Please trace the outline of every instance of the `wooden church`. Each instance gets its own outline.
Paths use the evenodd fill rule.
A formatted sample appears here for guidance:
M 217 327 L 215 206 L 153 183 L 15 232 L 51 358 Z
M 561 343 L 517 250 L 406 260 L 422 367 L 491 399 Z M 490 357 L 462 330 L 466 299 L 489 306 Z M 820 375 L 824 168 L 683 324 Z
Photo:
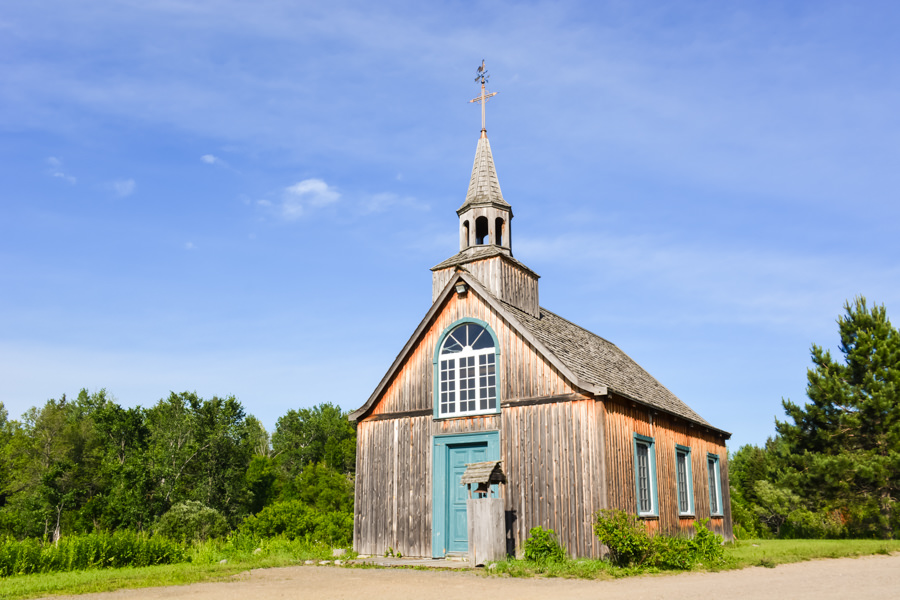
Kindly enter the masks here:
M 602 548 L 591 527 L 596 511 L 613 507 L 641 516 L 651 531 L 690 535 L 697 519 L 709 519 L 712 530 L 732 540 L 726 446 L 730 433 L 713 427 L 612 343 L 539 306 L 539 276 L 513 256 L 511 234 L 512 209 L 502 195 L 483 119 L 486 96 L 482 79 L 482 128 L 466 198 L 458 210 L 460 252 L 433 268 L 433 303 L 366 403 L 350 414 L 358 433 L 353 549 L 361 554 L 382 555 L 390 550 L 409 557 L 442 557 L 467 553 L 466 487 L 459 483 L 466 464 L 498 459 L 508 482 L 497 491 L 504 500 L 508 551 L 519 554 L 531 527 L 552 528 L 571 556 L 599 557 Z

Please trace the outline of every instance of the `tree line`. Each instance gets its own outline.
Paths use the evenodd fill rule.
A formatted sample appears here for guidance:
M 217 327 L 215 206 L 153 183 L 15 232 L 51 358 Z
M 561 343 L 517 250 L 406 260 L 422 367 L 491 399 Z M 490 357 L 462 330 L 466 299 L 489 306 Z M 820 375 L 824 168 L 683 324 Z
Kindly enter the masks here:
M 122 530 L 154 533 L 161 524 L 179 522 L 169 528 L 189 538 L 196 532 L 184 530 L 183 523 L 204 521 L 205 533 L 225 533 L 264 513 L 295 515 L 328 515 L 329 527 L 342 529 L 330 537 L 346 541 L 350 534 L 347 523 L 352 524 L 353 483 L 356 449 L 356 431 L 339 407 L 326 403 L 310 408 L 290 410 L 279 419 L 271 435 L 234 397 L 202 399 L 192 392 L 172 393 L 149 408 L 124 408 L 103 390 L 93 393 L 83 390 L 74 398 L 60 397 L 28 410 L 19 420 L 11 420 L 0 402 L 0 536 L 57 540 L 61 535 Z M 270 528 L 281 526 L 264 519 Z
M 733 520 L 737 537 L 838 538 L 842 537 L 893 538 L 900 534 L 900 511 L 896 510 L 900 491 L 900 332 L 890 323 L 884 305 L 869 307 L 865 298 L 859 297 L 845 304 L 845 314 L 838 319 L 841 359 L 834 359 L 830 352 L 814 344 L 811 349 L 812 367 L 808 369 L 807 401 L 803 406 L 784 399 L 785 421 L 776 420 L 776 434 L 762 446 L 744 445 L 729 457 Z

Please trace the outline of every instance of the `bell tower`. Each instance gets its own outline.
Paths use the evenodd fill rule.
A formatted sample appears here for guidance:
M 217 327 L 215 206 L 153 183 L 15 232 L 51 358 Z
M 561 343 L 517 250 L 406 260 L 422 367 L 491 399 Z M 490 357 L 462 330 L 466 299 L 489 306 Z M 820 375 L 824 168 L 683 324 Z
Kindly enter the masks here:
M 485 126 L 485 103 L 497 93 L 486 93 L 485 85 L 488 75 L 483 61 L 477 72 L 476 80 L 481 82 L 481 95 L 469 101 L 481 103 L 482 123 L 481 134 L 477 144 L 474 164 L 465 200 L 458 209 L 460 250 L 458 254 L 433 267 L 433 300 L 435 300 L 457 270 L 462 269 L 474 276 L 497 298 L 536 317 L 540 315 L 538 300 L 538 275 L 512 256 L 511 232 L 512 208 L 504 199 L 500 187 Z

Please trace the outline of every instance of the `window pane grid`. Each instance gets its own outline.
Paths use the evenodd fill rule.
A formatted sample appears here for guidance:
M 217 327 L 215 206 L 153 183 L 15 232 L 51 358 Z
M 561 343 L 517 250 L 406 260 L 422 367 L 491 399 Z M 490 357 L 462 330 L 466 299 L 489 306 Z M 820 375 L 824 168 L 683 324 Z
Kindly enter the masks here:
M 498 407 L 496 366 L 497 360 L 493 337 L 483 326 L 472 324 L 465 324 L 455 329 L 446 337 L 440 350 L 439 407 L 439 415 L 444 416 L 457 414 L 461 415 L 495 411 Z
M 676 456 L 678 499 L 679 512 L 682 514 L 688 513 L 690 509 L 689 504 L 687 474 L 687 454 L 683 452 L 678 452 Z
M 639 513 L 649 513 L 652 509 L 650 494 L 649 465 L 649 448 L 646 444 L 640 443 L 637 446 L 637 475 L 639 499 Z
M 719 514 L 718 490 L 717 461 L 713 458 L 708 458 L 708 468 L 709 488 L 710 506 L 711 514 Z

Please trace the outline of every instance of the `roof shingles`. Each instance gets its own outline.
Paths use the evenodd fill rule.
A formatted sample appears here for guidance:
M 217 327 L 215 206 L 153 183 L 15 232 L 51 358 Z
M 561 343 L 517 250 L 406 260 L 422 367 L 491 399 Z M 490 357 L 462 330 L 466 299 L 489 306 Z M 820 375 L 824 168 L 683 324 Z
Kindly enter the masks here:
M 699 424 L 710 426 L 705 420 L 654 378 L 614 344 L 574 324 L 542 307 L 540 319 L 503 302 L 504 307 L 514 316 L 519 323 L 580 378 L 597 385 L 606 386 L 612 391 L 640 402 L 679 416 Z

